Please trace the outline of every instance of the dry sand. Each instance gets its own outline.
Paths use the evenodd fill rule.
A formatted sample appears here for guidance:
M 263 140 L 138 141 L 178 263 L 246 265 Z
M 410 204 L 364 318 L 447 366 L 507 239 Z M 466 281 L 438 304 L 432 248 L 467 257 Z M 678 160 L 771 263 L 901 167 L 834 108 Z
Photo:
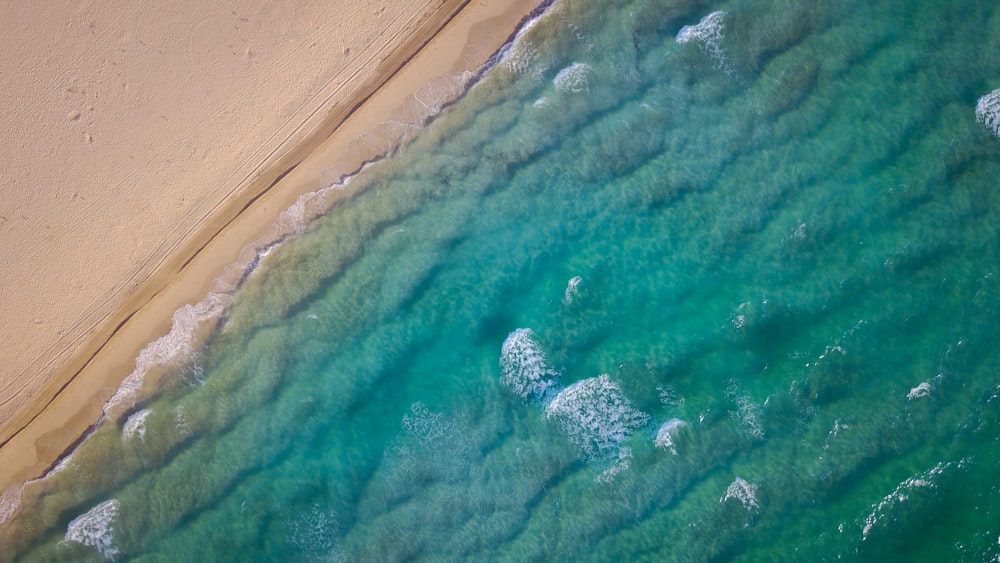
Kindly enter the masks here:
M 3 5 L 5 32 L 0 38 L 0 149 L 6 158 L 0 170 L 0 318 L 4 343 L 0 374 L 0 489 L 8 499 L 24 480 L 39 476 L 101 416 L 102 407 L 128 373 L 142 347 L 168 330 L 172 313 L 184 304 L 199 301 L 244 247 L 266 233 L 278 215 L 302 194 L 322 187 L 324 170 L 350 171 L 370 155 L 351 142 L 395 116 L 426 83 L 482 66 L 540 0 L 402 0 L 249 3 L 245 0 L 149 2 L 110 0 L 87 2 L 31 2 L 19 0 Z

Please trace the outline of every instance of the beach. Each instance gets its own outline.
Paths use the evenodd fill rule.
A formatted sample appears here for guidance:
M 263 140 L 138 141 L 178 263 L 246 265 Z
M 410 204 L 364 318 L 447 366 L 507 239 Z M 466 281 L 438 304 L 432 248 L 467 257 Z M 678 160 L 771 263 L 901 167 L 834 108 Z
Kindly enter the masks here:
M 0 561 L 203 560 L 318 561 L 487 561 L 1000 560 L 1000 380 L 996 339 L 1000 331 L 1000 191 L 1000 10 L 994 2 L 958 0 L 845 0 L 841 2 L 559 0 L 542 6 L 450 4 L 426 17 L 409 44 L 397 49 L 342 106 L 332 101 L 321 119 L 201 221 L 110 323 L 78 373 L 0 452 L 8 485 L 0 497 Z
M 24 481 L 41 475 L 102 417 L 103 410 L 145 346 L 169 331 L 175 310 L 203 299 L 247 246 L 275 231 L 275 220 L 299 198 L 388 151 L 399 141 L 378 128 L 386 122 L 428 117 L 412 111 L 414 93 L 425 93 L 437 107 L 463 91 L 458 78 L 481 67 L 538 3 L 518 0 L 498 2 L 431 1 L 354 3 L 270 4 L 265 8 L 242 2 L 147 5 L 131 2 L 73 5 L 15 3 L 5 8 L 13 31 L 2 39 L 3 96 L 9 102 L 0 137 L 8 162 L 0 183 L 0 229 L 6 242 L 0 255 L 1 315 L 6 346 L 0 382 L 0 487 L 10 499 Z

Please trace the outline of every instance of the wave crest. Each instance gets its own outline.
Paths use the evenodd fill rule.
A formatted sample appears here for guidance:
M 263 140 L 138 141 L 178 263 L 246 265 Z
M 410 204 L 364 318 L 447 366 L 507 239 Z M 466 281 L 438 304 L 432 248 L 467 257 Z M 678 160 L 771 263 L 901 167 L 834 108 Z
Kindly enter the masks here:
M 120 506 L 119 501 L 115 499 L 111 499 L 95 506 L 83 514 L 72 520 L 68 525 L 65 540 L 80 543 L 95 549 L 108 560 L 112 560 L 118 555 L 118 548 L 113 544 L 112 527 L 118 515 Z
M 1000 138 L 1000 89 L 997 89 L 979 98 L 976 107 L 976 113 L 977 121 L 987 128 L 992 134 Z
M 541 400 L 557 383 L 559 373 L 548 366 L 544 353 L 534 337 L 533 331 L 528 328 L 519 328 L 509 334 L 502 346 L 500 365 L 502 369 L 501 382 L 506 388 L 523 399 L 535 398 Z
M 582 380 L 562 390 L 545 408 L 546 417 L 557 422 L 574 443 L 588 456 L 595 457 L 601 453 L 614 450 L 627 439 L 631 432 L 646 424 L 650 418 L 647 414 L 633 408 L 619 386 L 610 380 L 606 373 L 596 377 Z
M 569 93 L 579 93 L 588 91 L 589 89 L 592 71 L 590 66 L 585 63 L 575 62 L 559 71 L 553 80 L 553 83 L 557 91 Z
M 147 417 L 153 412 L 149 409 L 143 409 L 129 416 L 123 427 L 123 437 L 127 440 L 131 440 L 137 437 L 140 441 L 144 441 L 146 430 L 145 422 Z

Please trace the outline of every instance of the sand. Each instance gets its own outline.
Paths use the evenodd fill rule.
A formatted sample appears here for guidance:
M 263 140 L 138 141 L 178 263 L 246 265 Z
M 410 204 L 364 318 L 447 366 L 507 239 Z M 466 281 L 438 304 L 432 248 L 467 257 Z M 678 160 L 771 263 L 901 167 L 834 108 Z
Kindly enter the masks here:
M 413 113 L 414 97 L 456 95 L 454 75 L 482 66 L 541 0 L 402 0 L 252 3 L 245 1 L 144 3 L 126 0 L 36 3 L 18 0 L 4 6 L 5 33 L 0 38 L 0 92 L 6 108 L 0 117 L 0 146 L 6 158 L 0 174 L 0 288 L 0 321 L 4 338 L 0 385 L 0 496 L 9 500 L 26 480 L 40 476 L 101 417 L 102 407 L 132 368 L 139 350 L 168 331 L 174 310 L 202 299 L 244 247 L 268 233 L 279 214 L 303 195 L 387 148 L 384 143 L 357 142 L 385 122 Z

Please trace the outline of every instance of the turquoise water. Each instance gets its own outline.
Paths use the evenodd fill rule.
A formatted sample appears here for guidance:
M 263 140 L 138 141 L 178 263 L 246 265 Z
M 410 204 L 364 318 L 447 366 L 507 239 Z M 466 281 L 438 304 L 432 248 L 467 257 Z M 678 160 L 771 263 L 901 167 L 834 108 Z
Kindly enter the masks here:
M 344 187 L 347 198 L 267 256 L 234 296 L 234 303 L 205 347 L 171 374 L 163 391 L 129 418 L 99 427 L 14 521 L 0 530 L 4 559 L 181 561 L 272 560 L 677 560 L 1000 560 L 1000 236 L 1000 141 L 977 121 L 976 100 L 1000 86 L 1000 11 L 993 2 L 941 1 L 590 2 L 559 0 L 468 93 L 393 157 L 367 169 Z

